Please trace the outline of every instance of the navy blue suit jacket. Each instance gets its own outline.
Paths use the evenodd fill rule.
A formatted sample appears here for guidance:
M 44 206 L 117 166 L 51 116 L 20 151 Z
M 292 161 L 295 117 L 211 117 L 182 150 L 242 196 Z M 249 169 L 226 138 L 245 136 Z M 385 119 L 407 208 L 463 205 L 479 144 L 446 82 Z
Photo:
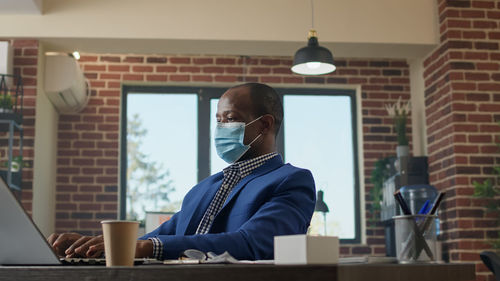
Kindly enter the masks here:
M 284 163 L 279 155 L 267 161 L 239 182 L 232 190 L 222 208 L 215 218 L 208 234 L 198 235 L 194 234 L 205 212 L 218 189 L 222 184 L 223 176 L 222 172 L 218 173 L 207 178 L 192 188 L 184 198 L 181 210 L 155 230 L 140 238 L 158 237 L 163 243 L 163 259 L 178 258 L 180 253 L 187 249 L 196 249 L 206 252 L 211 251 L 217 254 L 227 251 L 237 259 L 273 259 L 273 244 L 274 236 L 279 235 L 304 234 L 307 230 L 315 205 L 315 189 L 313 177 L 310 171 L 298 168 Z

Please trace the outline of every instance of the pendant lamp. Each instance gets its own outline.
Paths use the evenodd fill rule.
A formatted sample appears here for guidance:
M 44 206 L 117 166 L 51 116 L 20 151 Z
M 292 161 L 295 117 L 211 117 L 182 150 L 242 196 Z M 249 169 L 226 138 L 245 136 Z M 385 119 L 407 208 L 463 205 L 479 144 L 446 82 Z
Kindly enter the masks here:
M 330 51 L 326 48 L 319 46 L 317 33 L 314 29 L 314 12 L 313 1 L 311 0 L 312 20 L 312 29 L 309 31 L 308 42 L 307 46 L 300 49 L 295 53 L 293 65 L 291 69 L 294 73 L 305 75 L 318 75 L 327 74 L 335 71 L 336 67 L 335 68 L 333 57 Z

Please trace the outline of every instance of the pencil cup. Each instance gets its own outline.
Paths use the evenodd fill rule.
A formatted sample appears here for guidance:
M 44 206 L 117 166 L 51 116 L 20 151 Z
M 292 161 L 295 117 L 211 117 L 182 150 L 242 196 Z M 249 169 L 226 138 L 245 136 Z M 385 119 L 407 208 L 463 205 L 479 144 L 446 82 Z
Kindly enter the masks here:
M 405 215 L 403 216 L 397 216 L 393 217 L 395 224 L 396 248 L 398 263 L 434 262 L 437 260 L 436 251 L 437 240 L 436 229 L 436 225 L 437 215 Z
M 109 220 L 111 221 L 101 221 L 103 231 L 105 251 L 106 265 L 107 267 L 114 266 L 133 266 L 136 248 L 138 228 L 140 222 L 130 221 Z

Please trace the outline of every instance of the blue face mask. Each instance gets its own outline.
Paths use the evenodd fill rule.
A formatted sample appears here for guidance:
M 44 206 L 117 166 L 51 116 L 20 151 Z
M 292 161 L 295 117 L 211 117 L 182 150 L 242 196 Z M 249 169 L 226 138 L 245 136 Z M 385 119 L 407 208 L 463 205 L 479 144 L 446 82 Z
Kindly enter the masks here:
M 218 122 L 215 131 L 214 137 L 215 145 L 217 153 L 221 159 L 230 164 L 235 162 L 239 160 L 251 147 L 251 145 L 263 134 L 259 134 L 250 144 L 246 145 L 243 143 L 244 137 L 245 127 L 260 119 L 262 116 L 246 124 L 243 122 L 230 122 L 226 123 Z

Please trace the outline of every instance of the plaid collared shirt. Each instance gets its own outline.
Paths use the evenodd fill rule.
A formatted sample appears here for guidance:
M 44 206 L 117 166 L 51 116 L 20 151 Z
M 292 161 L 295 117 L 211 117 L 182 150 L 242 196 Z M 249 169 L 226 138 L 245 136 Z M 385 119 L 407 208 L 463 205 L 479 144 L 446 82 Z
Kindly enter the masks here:
M 268 160 L 278 155 L 275 151 L 268 154 L 263 155 L 247 160 L 234 163 L 227 167 L 223 171 L 223 176 L 224 176 L 222 184 L 217 191 L 199 224 L 195 234 L 204 234 L 208 233 L 213 222 L 216 216 L 221 209 L 227 198 L 233 189 L 240 181 L 242 179 L 250 174 L 254 170 L 262 165 Z M 161 260 L 163 253 L 163 243 L 157 238 L 149 238 L 153 243 L 153 257 Z

